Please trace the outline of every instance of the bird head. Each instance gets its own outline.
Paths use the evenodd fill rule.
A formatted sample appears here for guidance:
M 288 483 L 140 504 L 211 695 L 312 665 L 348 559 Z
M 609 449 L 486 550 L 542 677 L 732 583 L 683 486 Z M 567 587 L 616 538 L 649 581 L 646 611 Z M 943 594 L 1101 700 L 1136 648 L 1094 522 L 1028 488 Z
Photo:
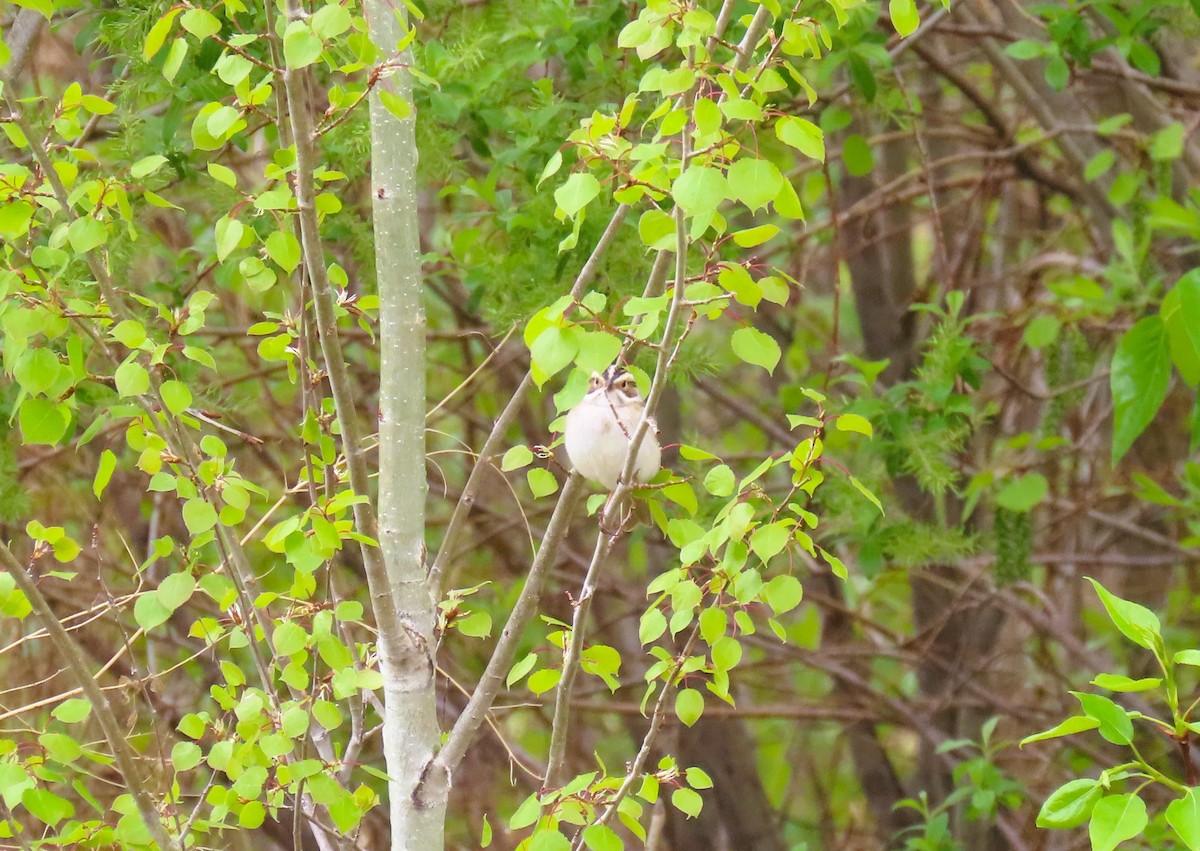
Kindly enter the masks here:
M 605 394 L 612 402 L 629 404 L 640 401 L 641 397 L 634 376 L 619 364 L 614 364 L 605 369 L 603 373 L 593 373 L 589 386 L 589 393 L 599 391 Z

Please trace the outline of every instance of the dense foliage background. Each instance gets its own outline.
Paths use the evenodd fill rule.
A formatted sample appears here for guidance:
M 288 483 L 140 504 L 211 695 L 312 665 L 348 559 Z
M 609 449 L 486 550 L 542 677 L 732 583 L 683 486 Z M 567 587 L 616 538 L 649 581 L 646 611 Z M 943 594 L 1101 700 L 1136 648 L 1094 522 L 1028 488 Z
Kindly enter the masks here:
M 759 53 L 795 64 L 760 76 L 735 138 L 794 187 L 794 204 L 770 174 L 731 175 L 718 227 L 696 240 L 687 273 L 719 307 L 689 328 L 657 410 L 672 486 L 639 493 L 641 524 L 615 545 L 594 599 L 583 672 L 571 699 L 570 775 L 622 775 L 645 737 L 665 664 L 702 638 L 714 647 L 708 667 L 681 674 L 651 748 L 640 839 L 627 821 L 614 841 L 667 849 L 934 849 L 1200 848 L 1192 706 L 1200 637 L 1194 570 L 1200 537 L 1200 272 L 1194 271 L 1200 234 L 1200 7 L 1185 0 L 800 1 L 791 9 L 763 0 L 773 19 Z M 192 824 L 202 847 L 287 847 L 315 840 L 290 807 L 303 788 L 346 847 L 385 848 L 388 832 L 370 601 L 341 483 L 344 465 L 294 219 L 297 177 L 279 92 L 261 72 L 315 48 L 307 83 L 317 131 L 316 202 L 361 429 L 377 428 L 379 362 L 367 89 L 397 70 L 369 52 L 359 8 L 311 3 L 313 48 L 255 4 L 22 1 L 2 12 L 9 47 L 20 6 L 49 18 L 21 67 L 7 67 L 0 219 L 5 269 L 0 274 L 0 532 L 98 674 L 163 811 Z M 462 535 L 441 558 L 436 694 L 443 730 L 462 712 L 521 587 L 565 480 L 554 424 L 620 333 L 650 340 L 667 298 L 645 288 L 657 252 L 674 239 L 664 177 L 610 165 L 650 137 L 651 97 L 632 119 L 587 136 L 636 92 L 673 95 L 649 70 L 681 61 L 643 48 L 667 27 L 654 14 L 719 13 L 720 3 L 531 0 L 434 0 L 411 4 L 426 326 L 428 545 L 431 563 L 480 449 L 533 363 L 535 380 L 475 485 Z M 1 845 L 136 846 L 147 841 L 87 704 L 8 573 L 0 579 Z M 560 650 L 598 532 L 581 507 L 487 723 L 451 779 L 446 846 L 516 848 L 535 825 L 528 798 L 543 789 Z M 671 584 L 684 550 L 741 503 L 753 507 L 737 537 L 767 586 L 689 601 Z M 605 229 L 614 237 L 565 336 L 539 340 Z M 591 776 L 553 805 L 567 837 L 606 793 Z M 33 130 L 80 213 L 65 216 L 26 137 Z M 727 62 L 760 4 L 741 0 L 715 53 Z M 242 540 L 255 588 L 235 587 L 226 527 Z M 1075 713 L 1078 734 L 1016 746 Z M 1087 578 L 1160 614 L 1111 602 L 1107 616 Z M 317 724 L 331 743 L 316 765 L 301 732 Z M 1054 789 L 1082 778 L 1078 801 L 1041 809 Z M 98 256 L 126 313 L 96 296 Z M 656 630 L 647 605 L 688 616 Z M 661 351 L 648 346 L 629 357 L 652 374 Z M 722 569 L 716 546 L 696 567 L 706 578 Z M 604 190 L 589 194 L 573 176 L 596 173 Z M 177 439 L 202 459 L 183 473 Z

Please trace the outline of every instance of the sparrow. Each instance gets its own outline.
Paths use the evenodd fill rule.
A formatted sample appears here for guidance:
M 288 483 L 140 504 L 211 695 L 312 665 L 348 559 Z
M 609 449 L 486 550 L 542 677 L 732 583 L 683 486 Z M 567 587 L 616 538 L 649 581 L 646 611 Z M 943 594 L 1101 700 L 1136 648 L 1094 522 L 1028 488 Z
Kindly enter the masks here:
M 645 406 L 633 376 L 615 363 L 602 373 L 592 373 L 587 394 L 568 414 L 565 427 L 565 448 L 572 465 L 580 474 L 610 490 L 616 486 L 633 436 Z M 639 446 L 632 476 L 637 483 L 648 482 L 660 468 L 661 453 L 655 421 L 651 419 L 647 430 Z

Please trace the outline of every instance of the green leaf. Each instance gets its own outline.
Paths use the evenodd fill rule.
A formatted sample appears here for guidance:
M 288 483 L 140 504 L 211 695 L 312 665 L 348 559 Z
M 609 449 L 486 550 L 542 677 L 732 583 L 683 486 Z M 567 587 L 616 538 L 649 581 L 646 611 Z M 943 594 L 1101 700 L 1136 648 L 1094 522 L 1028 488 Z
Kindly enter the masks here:
M 204 499 L 199 497 L 195 497 L 186 501 L 182 510 L 182 516 L 190 534 L 196 536 L 213 528 L 218 521 L 218 515 L 216 509 Z
M 779 228 L 774 225 L 763 225 L 738 231 L 733 234 L 734 241 L 739 247 L 746 248 L 755 247 L 766 242 L 779 233 Z M 741 269 L 741 266 L 733 268 Z
M 1133 726 L 1125 710 L 1110 699 L 1099 695 L 1072 691 L 1071 693 L 1080 703 L 1086 715 L 1101 722 L 1098 731 L 1102 737 L 1114 744 L 1127 745 L 1132 742 Z
M 563 164 L 563 158 L 561 150 L 556 150 L 542 171 L 535 188 L 539 188 L 544 181 L 558 172 Z
M 522 445 L 518 445 L 510 448 L 504 455 L 501 462 L 501 471 L 506 472 L 522 468 L 529 465 L 534 459 L 534 455 L 529 447 Z
M 572 218 L 598 196 L 600 189 L 600 184 L 596 177 L 589 172 L 577 172 L 570 175 L 563 185 L 554 191 L 555 201 L 565 217 Z
M 729 187 L 725 175 L 715 168 L 699 165 L 689 165 L 687 169 L 676 179 L 672 187 L 672 195 L 677 205 L 689 216 L 700 216 L 714 211 L 725 199 Z
M 23 200 L 7 200 L 0 208 L 0 236 L 11 238 L 21 237 L 28 232 L 34 210 L 32 204 Z
M 1147 811 L 1144 802 L 1135 794 L 1108 795 L 1096 803 L 1092 811 L 1089 832 L 1093 851 L 1112 851 L 1122 842 L 1140 835 L 1148 823 Z
M 585 331 L 577 336 L 578 350 L 575 357 L 575 365 L 585 373 L 601 372 L 616 359 L 622 349 L 622 342 L 620 338 L 607 332 L 593 331 Z
M 752 327 L 746 326 L 738 329 L 732 334 L 731 343 L 734 353 L 742 360 L 748 363 L 759 366 L 772 374 L 781 357 L 781 351 L 779 345 L 773 337 Z
M 146 369 L 135 361 L 127 361 L 117 368 L 114 376 L 117 390 L 120 397 L 137 396 L 147 392 L 150 385 L 149 375 Z
M 235 87 L 248 77 L 254 68 L 253 62 L 240 55 L 227 52 L 218 60 L 213 69 L 219 78 L 229 86 Z M 209 168 L 211 174 L 211 162 Z
M 579 351 L 579 338 L 576 328 L 566 328 L 553 325 L 545 328 L 529 346 L 532 364 L 536 369 L 535 377 L 539 386 L 571 363 Z
M 667 621 L 665 616 L 658 608 L 653 608 L 646 611 L 642 616 L 639 623 L 639 641 L 643 646 L 656 640 L 667 630 Z
M 67 231 L 68 239 L 72 249 L 79 254 L 84 254 L 104 244 L 108 237 L 108 231 L 103 222 L 89 216 L 77 219 L 70 224 Z
M 621 31 L 618 36 L 617 47 L 624 49 L 630 49 L 638 47 L 649 39 L 652 33 L 652 28 L 648 22 L 639 17 L 629 22 Z
M 1057 738 L 1089 730 L 1097 729 L 1101 724 L 1097 719 L 1087 716 L 1072 716 L 1049 730 L 1026 737 L 1018 744 L 1022 747 L 1030 743 Z
M 689 727 L 693 726 L 702 715 L 704 707 L 704 697 L 698 690 L 691 688 L 684 688 L 677 693 L 675 703 L 675 712 L 680 721 Z
M 721 463 L 709 471 L 704 478 L 704 487 L 710 494 L 720 497 L 728 496 L 733 493 L 736 482 L 732 469 Z
M 1165 814 L 1166 820 L 1190 851 L 1200 851 L 1200 791 L 1195 787 L 1190 787 L 1182 797 L 1175 800 L 1166 806 Z
M 728 170 L 727 175 L 728 184 L 731 197 L 739 201 L 752 211 L 766 207 L 778 194 L 784 179 L 778 168 L 768 160 L 749 157 L 743 157 L 735 162 Z
M 1181 278 L 1162 301 L 1160 312 L 1167 329 L 1172 360 L 1187 383 L 1194 387 L 1200 384 L 1200 270 L 1194 270 Z
M 724 636 L 717 639 L 710 650 L 714 668 L 719 671 L 729 671 L 738 665 L 743 656 L 743 650 L 740 642 L 732 636 Z
M 1112 462 L 1116 465 L 1155 416 L 1166 397 L 1171 375 L 1170 350 L 1164 323 L 1160 316 L 1147 316 L 1138 321 L 1120 340 L 1113 358 L 1110 381 L 1114 407 Z
M 28 445 L 57 445 L 66 433 L 70 422 L 70 413 L 65 405 L 46 398 L 37 397 L 25 399 L 21 404 L 19 414 L 19 423 L 23 442 Z
M 75 698 L 62 701 L 52 712 L 53 717 L 67 724 L 73 724 L 85 720 L 90 714 L 92 706 L 90 700 L 82 698 Z
M 1096 686 L 1110 691 L 1127 693 L 1147 691 L 1158 687 L 1162 682 L 1161 678 L 1153 677 L 1143 678 L 1135 680 L 1129 677 L 1105 673 L 1100 673 L 1090 683 Z
M 791 538 L 791 527 L 783 522 L 775 522 L 758 527 L 751 535 L 749 545 L 751 550 L 766 563 L 784 549 Z
M 1085 182 L 1093 182 L 1097 180 L 1109 171 L 1115 163 L 1115 155 L 1111 149 L 1103 149 L 1093 157 L 1087 164 L 1084 173 Z
M 663 211 L 653 208 L 646 211 L 639 220 L 638 229 L 640 239 L 645 246 L 657 250 L 669 250 L 675 247 L 676 224 L 673 218 Z
M 244 225 L 238 219 L 232 219 L 227 216 L 222 216 L 215 225 L 215 232 L 216 250 L 218 259 L 224 261 L 230 253 L 238 247 L 245 229 Z
M 179 8 L 172 8 L 165 14 L 151 27 L 143 46 L 143 58 L 148 61 L 158 53 L 170 32 L 175 19 L 182 10 Z
M 845 414 L 838 417 L 835 423 L 835 428 L 839 431 L 846 431 L 859 433 L 869 437 L 873 437 L 873 428 L 870 422 L 863 416 L 856 414 Z
M 1115 596 L 1094 579 L 1085 577 L 1092 585 L 1117 629 L 1130 640 L 1140 646 L 1153 651 L 1162 645 L 1161 625 L 1156 615 L 1144 606 Z
M 1045 54 L 1046 50 L 1045 45 L 1039 42 L 1031 40 L 1019 40 L 1010 44 L 1005 48 L 1004 53 L 1012 58 L 1020 60 L 1027 60 L 1037 58 Z
M 145 631 L 149 631 L 165 622 L 171 617 L 172 611 L 164 606 L 153 592 L 140 595 L 134 605 L 134 615 L 136 623 Z
M 268 235 L 264 243 L 269 258 L 289 275 L 299 266 L 302 256 L 301 244 L 291 232 L 277 230 Z
M 535 498 L 540 498 L 552 494 L 558 490 L 558 483 L 553 473 L 544 468 L 532 468 L 526 472 L 528 484 Z
M 189 49 L 187 41 L 182 38 L 175 38 L 162 67 L 162 75 L 169 81 L 173 81 L 178 72 Z M 211 150 L 216 148 L 206 148 Z
M 313 718 L 326 730 L 334 730 L 341 726 L 344 720 L 341 710 L 332 702 L 320 700 L 313 703 L 312 712 Z
M 557 830 L 552 828 L 539 830 L 532 835 L 524 851 L 571 851 L 571 842 Z
M 536 653 L 531 652 L 515 664 L 511 668 L 506 678 L 506 686 L 511 688 L 515 683 L 519 681 L 535 667 L 538 659 Z
M 192 404 L 192 393 L 185 383 L 175 380 L 163 381 L 159 389 L 161 397 L 166 408 L 174 415 L 179 415 Z
M 658 89 L 662 95 L 669 97 L 680 94 L 691 89 L 695 82 L 696 76 L 695 71 L 686 66 L 680 66 L 657 77 Z
M 885 513 L 882 504 L 872 491 L 868 489 L 865 485 L 854 476 L 850 476 L 849 480 L 852 486 L 857 490 L 880 511 L 881 515 Z
M 110 336 L 129 349 L 137 349 L 147 338 L 143 325 L 136 320 L 128 319 L 119 323 L 110 330 Z
M 1077 827 L 1089 819 L 1095 804 L 1103 794 L 1103 787 L 1095 780 L 1088 778 L 1080 778 L 1066 782 L 1049 796 L 1040 809 L 1036 823 L 1038 827 L 1049 829 L 1067 829 Z
M 822 548 L 818 547 L 818 551 L 829 566 L 834 575 L 844 581 L 848 579 L 848 572 L 844 563 L 836 556 Z
M 94 496 L 98 499 L 101 497 L 111 478 L 116 466 L 116 456 L 111 450 L 105 449 L 102 453 L 94 479 L 92 488 Z
M 475 611 L 463 617 L 457 618 L 453 623 L 454 627 L 461 633 L 467 636 L 477 638 L 484 638 L 491 634 L 492 618 L 487 612 Z
M 528 688 L 535 694 L 539 695 L 548 691 L 556 686 L 561 676 L 561 672 L 556 669 L 543 669 L 532 673 L 527 681 Z
M 889 0 L 889 15 L 896 30 L 903 38 L 915 32 L 920 23 L 919 16 L 916 5 L 915 0 Z
M 349 30 L 352 25 L 352 18 L 350 12 L 338 2 L 330 2 L 323 6 L 312 16 L 311 25 L 315 34 L 326 40 L 335 38 Z
M 148 203 L 152 206 L 169 209 L 183 210 L 183 208 L 177 205 L 149 190 L 145 190 L 142 195 Z
M 1148 151 L 1151 160 L 1158 162 L 1167 162 L 1179 159 L 1183 152 L 1185 129 L 1181 123 L 1176 122 L 1153 134 Z
M 301 706 L 293 706 L 285 711 L 282 715 L 280 729 L 284 736 L 294 739 L 306 734 L 309 724 L 309 715 Z
M 183 12 L 180 22 L 181 26 L 198 39 L 202 41 L 221 32 L 221 24 L 218 18 L 208 11 L 197 7 L 192 7 Z
M 21 796 L 21 803 L 29 813 L 43 823 L 52 826 L 65 819 L 73 816 L 75 812 L 74 806 L 67 800 L 45 789 L 31 788 L 24 790 Z
M 1059 91 L 1063 90 L 1069 81 L 1070 77 L 1070 69 L 1066 62 L 1061 55 L 1054 55 L 1047 64 L 1045 68 L 1044 75 L 1046 81 L 1054 90 Z
M 238 814 L 238 825 L 249 830 L 256 830 L 264 823 L 267 812 L 266 807 L 261 800 L 250 800 L 245 803 Z
M 178 572 L 164 578 L 155 592 L 158 601 L 168 610 L 173 612 L 189 600 L 195 591 L 196 581 L 191 574 L 184 572 Z
M 192 742 L 179 741 L 173 746 L 171 752 L 171 762 L 176 771 L 190 770 L 199 764 L 203 755 L 200 747 Z
M 702 808 L 703 802 L 701 797 L 698 793 L 691 789 L 684 787 L 673 791 L 671 797 L 672 805 L 681 812 L 690 817 L 694 818 L 698 816 Z
M 390 90 L 380 88 L 378 92 L 380 102 L 389 113 L 398 120 L 402 121 L 411 116 L 413 110 L 410 102 Z
M 1061 324 L 1057 317 L 1045 313 L 1036 317 L 1026 326 L 1023 336 L 1024 343 L 1031 348 L 1040 349 L 1047 347 L 1055 341 L 1059 335 Z
M 763 299 L 764 294 L 762 286 L 752 278 L 748 271 L 740 265 L 732 265 L 724 264 L 718 276 L 718 284 L 733 295 L 736 301 L 755 309 Z
M 801 583 L 796 577 L 788 575 L 781 575 L 773 578 L 761 588 L 761 597 L 777 615 L 783 614 L 799 605 L 803 597 L 803 589 Z
M 534 793 L 528 796 L 510 817 L 509 826 L 511 830 L 521 830 L 535 823 L 541 814 L 541 807 L 538 794 Z
M 284 57 L 287 68 L 294 70 L 306 67 L 318 60 L 323 49 L 322 41 L 311 29 L 306 21 L 292 21 L 288 26 L 284 35 Z
M 1018 513 L 1024 513 L 1029 511 L 1045 499 L 1049 491 L 1049 483 L 1041 473 L 1031 472 L 1007 483 L 996 495 L 996 502 L 1002 508 Z
M 131 166 L 130 173 L 133 178 L 140 179 L 154 172 L 167 162 L 167 157 L 160 155 L 151 155 L 139 160 Z
M 823 133 L 819 127 L 808 120 L 793 116 L 784 116 L 776 123 L 775 130 L 777 137 L 786 144 L 798 150 L 804 155 L 824 163 L 826 153 Z
M 716 608 L 707 608 L 701 612 L 699 620 L 701 636 L 710 646 L 721 638 L 725 636 L 728 626 L 728 616 L 724 609 Z
M 231 169 L 219 163 L 211 162 L 207 166 L 207 172 L 213 179 L 231 188 L 237 187 L 237 180 L 236 173 Z
M 700 768 L 696 767 L 690 767 L 685 772 L 685 779 L 688 785 L 694 789 L 706 789 L 713 788 L 714 784 L 709 774 Z
M 586 847 L 592 851 L 623 851 L 624 845 L 620 837 L 610 828 L 605 825 L 593 824 L 585 828 L 582 833 L 582 838 Z
M 292 621 L 284 621 L 277 625 L 271 637 L 272 643 L 277 654 L 286 657 L 300 652 L 307 647 L 308 635 L 302 626 Z

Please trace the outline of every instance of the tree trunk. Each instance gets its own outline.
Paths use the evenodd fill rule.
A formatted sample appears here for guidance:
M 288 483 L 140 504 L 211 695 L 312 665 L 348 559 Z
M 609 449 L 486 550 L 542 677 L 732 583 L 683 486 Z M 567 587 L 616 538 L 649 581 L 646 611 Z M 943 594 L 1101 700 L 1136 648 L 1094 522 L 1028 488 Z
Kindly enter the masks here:
M 425 393 L 425 327 L 417 213 L 415 117 L 399 120 L 382 105 L 379 94 L 384 88 L 411 104 L 411 52 L 394 53 L 403 31 L 393 5 L 375 0 L 365 4 L 371 36 L 386 63 L 398 58 L 402 65 L 380 79 L 371 95 L 373 225 L 380 306 L 381 363 L 380 388 L 380 420 L 379 533 L 387 570 L 391 606 L 374 598 L 376 614 L 395 617 L 396 623 L 378 623 L 380 661 L 384 679 L 384 743 L 386 770 L 390 777 L 391 848 L 433 851 L 443 846 L 447 778 L 434 778 L 418 807 L 413 795 L 439 742 L 433 661 L 435 609 L 424 570 L 424 523 L 426 488 L 424 433 Z

